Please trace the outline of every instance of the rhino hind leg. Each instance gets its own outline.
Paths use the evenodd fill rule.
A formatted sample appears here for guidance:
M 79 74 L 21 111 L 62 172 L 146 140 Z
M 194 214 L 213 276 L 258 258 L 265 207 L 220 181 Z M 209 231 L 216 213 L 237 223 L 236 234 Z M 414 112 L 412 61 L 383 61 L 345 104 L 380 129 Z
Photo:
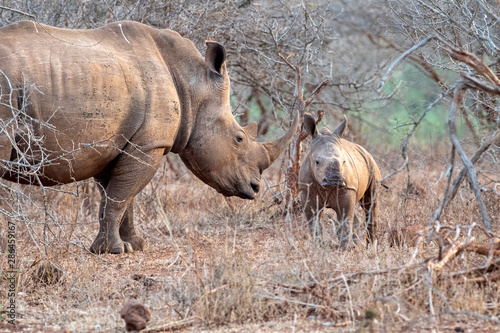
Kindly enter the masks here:
M 133 252 L 135 250 L 143 250 L 147 247 L 145 240 L 138 236 L 133 225 L 133 199 L 151 180 L 160 164 L 163 153 L 162 149 L 155 149 L 147 153 L 135 149 L 131 152 L 122 153 L 108 169 L 96 178 L 100 185 L 101 199 L 99 214 L 100 230 L 91 247 L 91 253 L 111 253 L 116 254 Z
M 378 201 L 378 194 L 376 199 L 375 196 L 375 186 L 371 186 L 365 194 L 361 200 L 361 205 L 365 213 L 367 226 L 367 244 L 373 243 L 376 238 L 378 223 L 378 213 L 377 209 Z
M 359 241 L 363 239 L 365 233 L 363 232 L 359 232 L 359 229 L 362 224 L 357 215 L 358 214 L 354 214 L 353 229 L 353 240 L 356 245 Z
M 147 244 L 144 238 L 140 237 L 137 233 L 135 227 L 133 223 L 133 203 L 130 203 L 122 219 L 121 224 L 119 230 L 120 237 L 123 242 L 130 244 L 130 245 L 134 251 L 145 251 L 147 248 Z

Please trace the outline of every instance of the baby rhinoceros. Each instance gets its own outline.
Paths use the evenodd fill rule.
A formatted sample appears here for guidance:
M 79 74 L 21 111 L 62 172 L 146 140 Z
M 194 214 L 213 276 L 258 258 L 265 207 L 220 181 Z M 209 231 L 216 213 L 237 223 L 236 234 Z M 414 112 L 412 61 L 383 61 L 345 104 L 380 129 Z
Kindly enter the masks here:
M 331 208 L 336 212 L 338 221 L 340 225 L 337 229 L 337 234 L 342 248 L 350 247 L 352 240 L 352 228 L 355 204 L 359 201 L 366 214 L 368 234 L 368 243 L 373 242 L 376 236 L 376 229 L 378 220 L 377 213 L 378 192 L 377 187 L 381 180 L 380 172 L 371 154 L 359 145 L 341 138 L 346 131 L 347 123 L 345 116 L 343 121 L 333 133 L 324 127 L 319 133 L 314 116 L 305 113 L 304 122 L 304 130 L 312 136 L 309 152 L 301 165 L 299 176 L 299 189 L 301 193 L 301 202 L 310 230 L 314 237 L 321 237 L 321 226 L 318 222 L 321 217 L 324 208 Z

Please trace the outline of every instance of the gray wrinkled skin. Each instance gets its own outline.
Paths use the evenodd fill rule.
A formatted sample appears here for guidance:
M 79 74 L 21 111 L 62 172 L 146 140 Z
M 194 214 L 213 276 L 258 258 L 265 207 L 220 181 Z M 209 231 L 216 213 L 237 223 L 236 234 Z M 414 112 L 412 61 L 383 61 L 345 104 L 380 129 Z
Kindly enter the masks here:
M 378 221 L 377 210 L 378 193 L 376 189 L 381 178 L 379 170 L 373 158 L 363 147 L 342 138 L 347 126 L 346 118 L 332 134 L 327 128 L 319 132 L 316 126 L 315 119 L 310 115 L 306 114 L 304 118 L 304 128 L 312 137 L 310 148 L 301 166 L 299 174 L 299 187 L 303 209 L 308 222 L 311 233 L 316 237 L 321 237 L 321 225 L 314 223 L 320 219 L 323 208 L 331 208 L 336 212 L 340 225 L 338 229 L 338 235 L 341 246 L 345 248 L 351 244 L 352 238 L 352 224 L 355 217 L 354 212 L 355 203 L 359 202 L 367 215 L 368 242 L 373 242 L 376 236 L 376 230 Z
M 115 22 L 97 29 L 85 30 L 60 29 L 27 21 L 0 28 L 0 126 L 0 151 L 1 177 L 21 183 L 49 186 L 68 183 L 94 177 L 100 186 L 102 196 L 99 216 L 100 230 L 90 249 L 96 253 L 119 253 L 146 249 L 146 242 L 136 234 L 133 222 L 133 199 L 150 181 L 161 163 L 162 156 L 170 152 L 177 153 L 195 175 L 224 195 L 253 199 L 259 190 L 261 174 L 287 146 L 297 129 L 297 116 L 288 132 L 281 138 L 269 143 L 255 142 L 256 123 L 242 128 L 231 114 L 229 93 L 230 85 L 225 63 L 226 51 L 220 43 L 208 41 L 204 59 L 191 41 L 168 29 L 157 29 L 135 22 Z

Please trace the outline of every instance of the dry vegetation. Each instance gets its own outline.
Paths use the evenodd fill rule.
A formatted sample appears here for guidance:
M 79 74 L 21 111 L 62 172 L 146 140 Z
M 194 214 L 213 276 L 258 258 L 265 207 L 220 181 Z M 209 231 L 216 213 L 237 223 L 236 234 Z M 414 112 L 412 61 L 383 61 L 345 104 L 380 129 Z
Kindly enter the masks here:
M 475 271 L 485 264 L 486 256 L 467 251 L 451 260 L 441 270 L 431 266 L 439 261 L 438 237 L 445 234 L 434 230 L 433 241 L 427 243 L 430 227 L 423 232 L 422 246 L 413 248 L 407 241 L 400 247 L 391 247 L 388 239 L 391 228 L 427 223 L 430 212 L 438 206 L 445 181 L 437 171 L 437 162 L 414 173 L 415 188 L 405 197 L 406 183 L 403 177 L 394 177 L 390 186 L 381 195 L 381 224 L 378 248 L 366 248 L 364 241 L 351 251 L 338 251 L 335 238 L 326 237 L 323 244 L 313 243 L 302 215 L 290 215 L 283 205 L 276 204 L 269 190 L 261 199 L 251 202 L 238 199 L 225 199 L 191 175 L 177 159 L 170 158 L 156 178 L 142 193 L 136 203 L 137 225 L 148 241 L 150 248 L 144 253 L 93 256 L 86 250 L 95 235 L 97 207 L 94 192 L 76 197 L 58 192 L 46 191 L 47 209 L 60 224 L 35 222 L 44 220 L 44 211 L 27 208 L 32 221 L 18 224 L 17 230 L 19 271 L 17 300 L 20 326 L 30 330 L 68 328 L 71 332 L 124 330 L 124 324 L 118 313 L 128 299 L 137 299 L 152 309 L 150 328 L 199 330 L 274 331 L 278 329 L 311 330 L 348 330 L 365 329 L 405 331 L 436 328 L 491 329 L 497 325 L 500 300 L 496 281 L 469 281 Z M 487 244 L 485 234 L 478 226 L 478 210 L 470 191 L 463 188 L 463 195 L 452 202 L 442 218 L 442 224 L 448 226 L 461 225 L 461 233 L 454 242 Z M 39 265 L 47 263 L 47 259 L 64 272 L 57 284 L 36 279 Z M 499 196 L 490 192 L 484 197 L 496 220 L 500 213 Z M 278 164 L 265 174 L 269 183 L 277 183 Z M 38 188 L 26 188 L 23 192 L 33 198 L 42 194 Z M 325 226 L 331 231 L 332 223 L 326 217 Z M 433 190 L 423 182 L 433 182 Z M 40 248 L 36 249 L 32 236 Z M 453 229 L 447 233 L 453 238 Z
M 310 112 L 324 111 L 323 123 L 333 128 L 344 112 L 351 122 L 350 138 L 366 147 L 378 162 L 388 188 L 381 189 L 378 246 L 366 247 L 363 240 L 350 252 L 337 249 L 332 214 L 324 216 L 324 242 L 312 241 L 304 217 L 287 202 L 289 161 L 286 156 L 265 172 L 260 198 L 254 201 L 225 199 L 193 176 L 174 155 L 169 155 L 154 179 L 135 200 L 136 226 L 149 243 L 148 251 L 129 254 L 96 256 L 87 251 L 97 232 L 98 191 L 92 182 L 52 188 L 35 188 L 4 182 L 0 183 L 0 252 L 7 252 L 7 221 L 16 221 L 18 275 L 16 301 L 18 320 L 16 330 L 53 332 L 64 328 L 73 332 L 126 330 L 118 311 L 131 298 L 149 305 L 153 314 L 147 330 L 156 332 L 175 330 L 198 331 L 382 331 L 498 331 L 500 316 L 498 223 L 500 219 L 499 113 L 496 99 L 499 93 L 497 40 L 500 12 L 498 2 L 482 0 L 475 4 L 462 1 L 321 1 L 317 3 L 260 1 L 221 2 L 181 1 L 55 1 L 50 5 L 41 1 L 0 1 L 0 25 L 25 19 L 27 13 L 43 23 L 66 27 L 88 28 L 101 25 L 107 20 L 132 19 L 155 26 L 173 28 L 194 41 L 201 51 L 204 39 L 217 39 L 227 46 L 236 112 L 241 122 L 260 121 L 260 138 L 274 137 L 296 101 L 294 74 L 286 62 L 301 68 L 305 95 L 326 78 L 331 82 L 310 107 Z M 0 270 L 0 332 L 14 330 L 6 323 L 7 258 L 2 256 Z M 453 181 L 467 162 L 466 154 L 475 164 L 464 169 L 474 176 L 456 186 L 456 195 L 451 199 Z M 415 240 L 404 232 L 408 226 L 423 225 Z M 439 138 L 432 145 L 422 146 L 418 135 Z M 455 142 L 447 136 L 454 123 L 460 126 Z M 432 134 L 438 125 L 445 129 L 445 137 Z M 60 273 L 42 274 L 52 264 Z M 404 73 L 416 69 L 420 76 L 416 79 Z M 485 230 L 484 210 L 492 228 Z M 394 231 L 399 245 L 392 247 Z M 381 92 L 378 85 L 387 72 Z

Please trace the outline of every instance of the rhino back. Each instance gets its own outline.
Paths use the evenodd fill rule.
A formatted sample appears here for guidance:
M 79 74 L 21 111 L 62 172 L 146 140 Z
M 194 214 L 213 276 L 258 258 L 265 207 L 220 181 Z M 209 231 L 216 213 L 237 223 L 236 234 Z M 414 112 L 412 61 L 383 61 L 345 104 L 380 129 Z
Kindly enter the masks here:
M 346 170 L 349 174 L 346 185 L 355 187 L 357 190 L 357 201 L 359 201 L 367 190 L 371 185 L 372 181 L 380 179 L 380 173 L 372 155 L 362 146 L 344 139 L 341 139 L 342 146 L 345 153 L 346 165 Z
M 161 32 L 137 23 L 116 23 L 92 30 L 74 30 L 54 28 L 31 22 L 23 22 L 0 29 L 0 82 L 2 90 L 2 102 L 23 110 L 16 116 L 17 125 L 13 123 L 13 130 L 19 132 L 27 131 L 38 138 L 43 138 L 44 159 L 57 160 L 43 170 L 46 177 L 62 183 L 83 179 L 96 175 L 130 143 L 146 149 L 156 147 L 171 147 L 180 121 L 179 109 L 180 103 L 169 69 L 152 36 Z M 0 114 L 1 119 L 12 118 L 14 109 L 1 105 Z M 34 164 L 42 156 L 34 154 Z

